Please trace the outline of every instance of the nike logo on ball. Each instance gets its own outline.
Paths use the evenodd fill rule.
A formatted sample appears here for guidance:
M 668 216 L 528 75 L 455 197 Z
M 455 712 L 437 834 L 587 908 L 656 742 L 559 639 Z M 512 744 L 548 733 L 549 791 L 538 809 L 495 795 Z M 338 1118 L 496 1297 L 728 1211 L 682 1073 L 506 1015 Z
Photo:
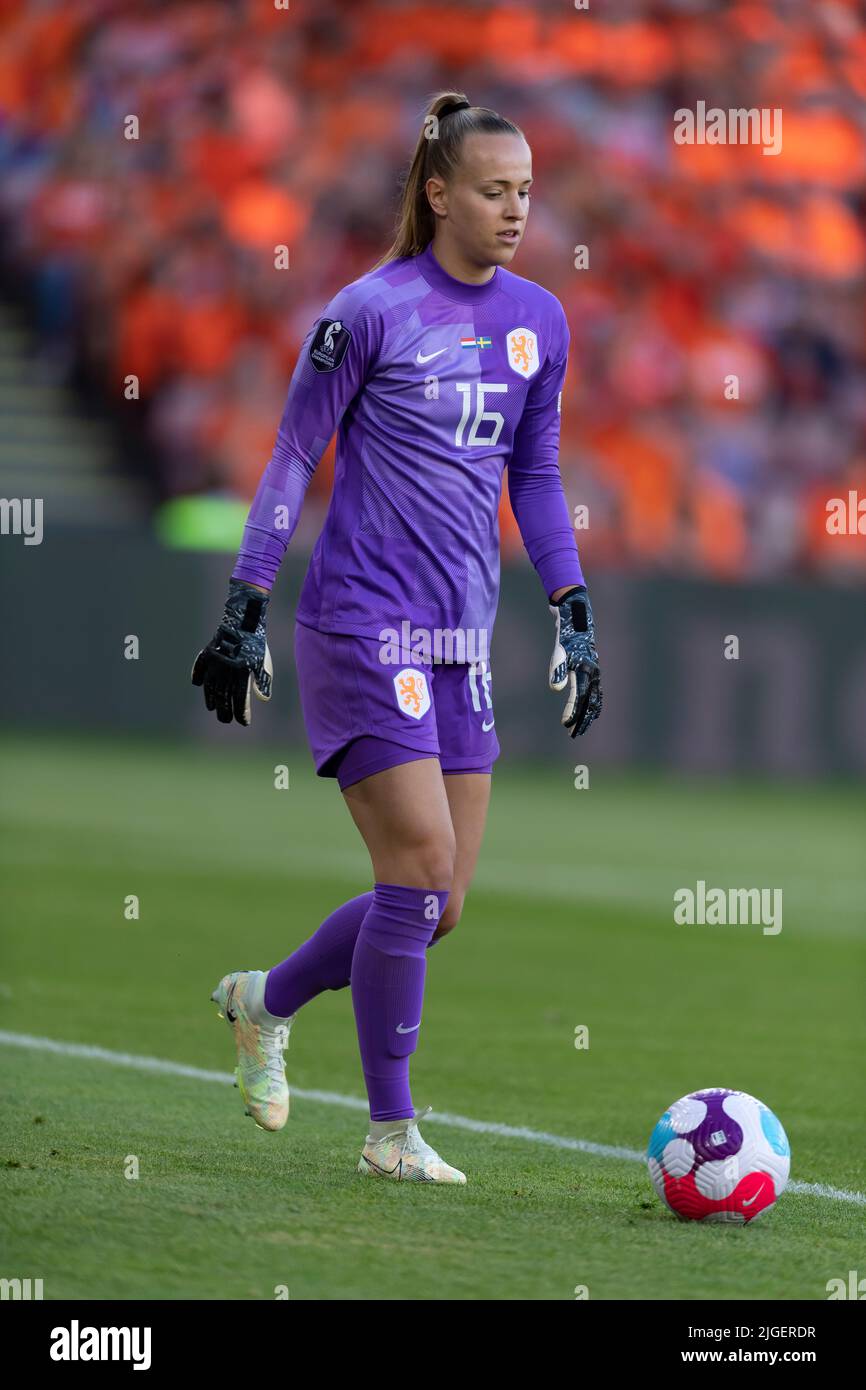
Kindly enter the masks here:
M 411 1027 L 405 1027 L 401 1024 L 397 1026 L 396 1031 L 400 1034 L 407 1034 L 420 1028 L 420 1020 L 419 1023 Z
M 743 1207 L 747 1207 L 753 1204 L 757 1199 L 763 1189 L 763 1183 L 762 1185 L 750 1200 L 743 1199 L 741 1204 Z
M 447 350 L 447 348 L 444 348 L 429 354 L 422 354 L 420 350 L 418 352 L 416 358 L 417 363 L 422 364 L 426 363 Z

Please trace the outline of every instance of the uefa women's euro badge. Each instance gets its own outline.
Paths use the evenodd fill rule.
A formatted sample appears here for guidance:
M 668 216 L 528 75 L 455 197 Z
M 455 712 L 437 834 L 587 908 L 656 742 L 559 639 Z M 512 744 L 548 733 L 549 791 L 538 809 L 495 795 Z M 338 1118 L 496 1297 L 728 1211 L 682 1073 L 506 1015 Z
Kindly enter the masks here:
M 320 373 L 334 371 L 339 367 L 344 359 L 351 336 L 350 330 L 339 320 L 322 319 L 316 330 L 309 349 L 309 358 L 315 370 Z

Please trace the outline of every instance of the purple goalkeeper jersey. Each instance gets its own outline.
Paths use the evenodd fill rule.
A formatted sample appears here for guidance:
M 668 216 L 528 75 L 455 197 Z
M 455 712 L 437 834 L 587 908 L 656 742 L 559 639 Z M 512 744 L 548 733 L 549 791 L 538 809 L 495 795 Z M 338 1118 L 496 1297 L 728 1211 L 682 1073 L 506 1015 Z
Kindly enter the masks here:
M 307 336 L 292 377 L 274 451 L 251 506 L 234 576 L 269 589 L 299 517 L 305 492 L 322 453 L 338 427 L 334 485 L 327 518 L 312 555 L 300 597 L 296 620 L 321 631 L 380 638 L 386 628 L 454 629 L 492 635 L 499 590 L 498 510 L 504 468 L 508 467 L 509 497 L 526 549 L 548 596 L 560 587 L 584 583 L 559 471 L 560 404 L 570 336 L 562 306 L 551 292 L 500 267 L 484 285 L 468 285 L 445 272 L 429 247 L 420 255 L 398 259 L 369 272 L 337 293 Z

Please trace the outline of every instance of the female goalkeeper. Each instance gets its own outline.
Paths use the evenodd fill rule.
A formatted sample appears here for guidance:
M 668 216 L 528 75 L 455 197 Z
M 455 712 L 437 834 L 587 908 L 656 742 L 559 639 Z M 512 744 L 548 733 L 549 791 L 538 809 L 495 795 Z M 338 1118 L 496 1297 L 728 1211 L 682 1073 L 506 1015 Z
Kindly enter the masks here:
M 285 1125 L 289 1102 L 283 1054 L 296 1011 L 323 991 L 350 987 L 371 1117 L 358 1171 L 403 1180 L 463 1183 L 466 1177 L 421 1140 L 409 1087 L 409 1061 L 419 1036 L 428 948 L 456 926 L 479 854 L 499 746 L 494 727 L 489 650 L 499 588 L 498 507 L 506 464 L 511 506 L 557 625 L 549 685 L 568 692 L 562 722 L 574 734 L 584 734 L 602 705 L 593 620 L 558 468 L 560 403 L 570 339 L 563 309 L 553 294 L 508 270 L 526 229 L 531 181 L 531 151 L 516 125 L 456 93 L 442 93 L 430 105 L 408 174 L 396 240 L 382 262 L 336 295 L 310 330 L 295 368 L 275 446 L 250 510 L 221 625 L 195 663 L 192 678 L 221 722 L 250 723 L 250 689 L 269 699 L 272 673 L 264 628 L 270 590 L 321 454 L 338 428 L 333 496 L 307 571 L 296 616 L 295 651 L 303 715 L 318 776 L 336 777 L 372 861 L 374 888 L 340 905 L 288 959 L 266 971 L 234 971 L 223 978 L 211 996 L 235 1033 L 239 1088 L 249 1114 L 267 1131 Z

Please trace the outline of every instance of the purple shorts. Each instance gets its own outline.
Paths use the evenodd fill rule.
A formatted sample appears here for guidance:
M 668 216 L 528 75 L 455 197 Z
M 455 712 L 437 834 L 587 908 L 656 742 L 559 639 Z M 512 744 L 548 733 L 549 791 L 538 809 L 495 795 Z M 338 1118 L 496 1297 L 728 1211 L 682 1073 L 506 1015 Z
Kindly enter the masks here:
M 303 717 L 318 776 L 338 778 L 341 788 L 399 763 L 427 757 L 438 757 L 443 773 L 490 773 L 500 750 L 493 723 L 490 662 L 448 664 L 413 661 L 407 665 L 383 664 L 379 659 L 382 644 L 374 638 L 325 633 L 295 622 L 295 658 Z

